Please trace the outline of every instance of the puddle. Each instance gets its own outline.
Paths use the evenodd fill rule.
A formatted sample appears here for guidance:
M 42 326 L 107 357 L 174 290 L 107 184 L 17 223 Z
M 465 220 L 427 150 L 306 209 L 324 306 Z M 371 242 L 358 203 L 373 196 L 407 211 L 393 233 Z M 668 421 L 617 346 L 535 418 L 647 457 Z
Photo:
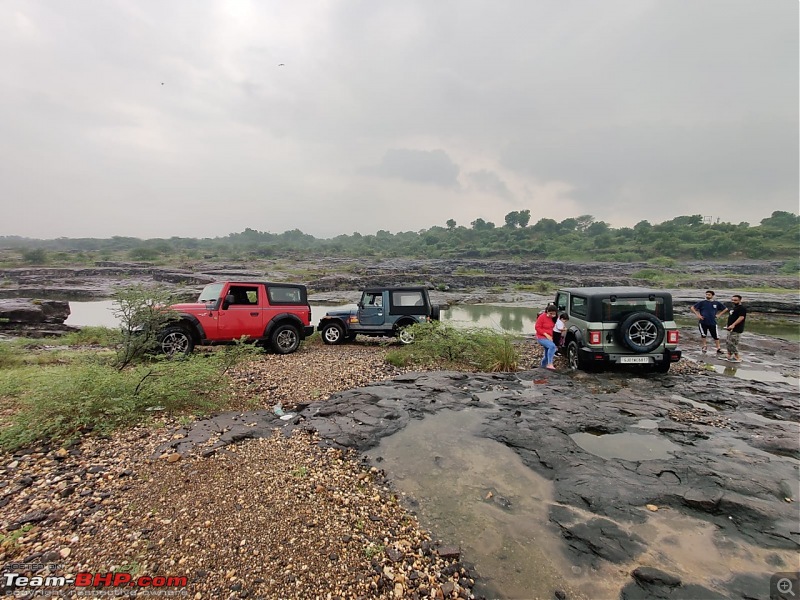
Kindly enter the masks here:
M 635 461 L 670 458 L 671 452 L 680 451 L 681 447 L 660 436 L 649 434 L 643 434 L 627 432 L 615 434 L 596 435 L 582 432 L 569 435 L 576 444 L 584 450 L 590 453 L 605 459 L 612 459 L 616 458 L 626 460 Z
M 638 429 L 653 430 L 658 428 L 658 421 L 651 419 L 642 419 L 631 427 Z
M 680 573 L 683 579 L 701 584 L 713 589 L 721 582 L 730 579 L 732 573 L 749 573 L 762 576 L 768 581 L 770 576 L 781 569 L 775 565 L 782 563 L 787 571 L 797 564 L 797 553 L 787 550 L 762 548 L 723 536 L 714 524 L 668 510 L 660 510 L 649 515 L 646 523 L 632 525 L 629 530 L 647 540 L 649 549 L 638 559 L 637 563 L 656 565 L 667 572 Z
M 741 379 L 770 383 L 775 382 L 782 382 L 796 386 L 800 386 L 800 379 L 796 377 L 787 377 L 776 371 L 755 370 L 739 368 L 732 366 L 713 365 L 716 372 L 724 375 Z
M 700 402 L 678 395 L 672 395 L 671 399 L 679 402 L 680 403 L 687 404 L 696 408 L 702 409 L 712 413 L 716 413 L 717 409 L 705 403 Z
M 478 595 L 499 600 L 555 597 L 555 590 L 561 590 L 572 600 L 620 598 L 620 589 L 630 581 L 630 573 L 637 565 L 655 566 L 720 592 L 733 573 L 754 573 L 767 578 L 777 570 L 787 570 L 797 562 L 795 551 L 762 548 L 723 535 L 715 525 L 663 507 L 655 512 L 646 511 L 646 522 L 639 524 L 616 522 L 620 527 L 645 539 L 648 549 L 631 564 L 600 563 L 597 568 L 583 568 L 570 562 L 558 529 L 549 522 L 548 511 L 553 502 L 553 483 L 526 467 L 514 452 L 499 442 L 475 436 L 485 411 L 478 408 L 443 412 L 412 422 L 399 432 L 384 439 L 371 453 L 372 463 L 385 471 L 408 508 L 415 512 L 421 524 L 447 545 L 460 546 L 463 560 L 473 565 L 480 580 L 474 591 Z M 571 436 L 583 449 L 603 457 L 636 460 L 668 457 L 670 453 L 683 448 L 651 433 L 630 433 L 595 435 L 580 433 Z M 727 452 L 745 452 L 760 457 L 767 454 L 726 439 Z M 641 419 L 635 426 L 646 431 L 657 426 L 657 420 Z M 586 510 L 570 507 L 586 520 L 597 517 Z
M 461 545 L 463 559 L 473 564 L 482 581 L 475 591 L 489 598 L 553 598 L 555 589 L 564 590 L 569 598 L 587 598 L 569 584 L 574 575 L 573 567 L 563 554 L 564 543 L 556 527 L 549 522 L 548 510 L 553 498 L 553 484 L 525 466 L 517 455 L 503 444 L 473 435 L 480 422 L 481 412 L 466 409 L 461 411 L 443 411 L 422 420 L 414 420 L 400 432 L 386 438 L 370 452 L 374 464 L 385 470 L 399 492 L 419 502 L 411 505 L 422 524 L 448 545 Z M 613 587 L 608 587 L 608 596 L 614 596 Z M 381 462 L 374 462 L 374 457 L 382 457 Z
M 759 414 L 751 412 L 745 412 L 741 415 L 762 423 L 773 424 L 771 425 L 784 423 L 786 422 L 779 419 L 769 418 Z

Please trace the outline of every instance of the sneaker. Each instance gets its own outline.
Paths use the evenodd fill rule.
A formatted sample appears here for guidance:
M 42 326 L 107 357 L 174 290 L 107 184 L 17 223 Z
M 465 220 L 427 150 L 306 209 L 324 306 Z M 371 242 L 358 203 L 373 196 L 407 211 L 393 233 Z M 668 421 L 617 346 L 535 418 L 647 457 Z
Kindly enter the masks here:
M 545 367 L 549 370 L 554 370 L 552 371 L 558 370 L 552 365 L 548 365 Z
M 716 352 L 716 354 L 720 355 L 724 353 L 723 352 L 721 349 L 717 349 Z
M 702 348 L 701 351 L 702 354 L 706 354 L 707 351 L 706 348 Z
M 734 363 L 741 363 L 742 361 L 742 359 L 734 358 L 729 358 L 728 361 Z

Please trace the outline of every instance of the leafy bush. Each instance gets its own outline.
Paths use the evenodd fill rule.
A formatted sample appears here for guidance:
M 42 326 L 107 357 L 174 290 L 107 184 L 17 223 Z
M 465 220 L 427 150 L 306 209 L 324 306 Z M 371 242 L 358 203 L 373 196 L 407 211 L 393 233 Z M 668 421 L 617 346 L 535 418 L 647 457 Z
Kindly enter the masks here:
M 112 312 L 120 322 L 121 338 L 117 359 L 117 366 L 121 369 L 155 351 L 158 343 L 157 335 L 174 316 L 174 312 L 165 308 L 173 303 L 175 293 L 162 286 L 146 286 L 139 284 L 120 289 L 114 295 L 115 307 Z
M 467 329 L 456 327 L 437 321 L 412 325 L 409 329 L 414 336 L 414 343 L 410 345 L 388 353 L 386 359 L 389 363 L 399 367 L 414 365 L 437 365 L 455 368 L 474 368 L 484 371 L 515 371 L 519 362 L 519 354 L 513 336 L 485 328 L 475 328 Z

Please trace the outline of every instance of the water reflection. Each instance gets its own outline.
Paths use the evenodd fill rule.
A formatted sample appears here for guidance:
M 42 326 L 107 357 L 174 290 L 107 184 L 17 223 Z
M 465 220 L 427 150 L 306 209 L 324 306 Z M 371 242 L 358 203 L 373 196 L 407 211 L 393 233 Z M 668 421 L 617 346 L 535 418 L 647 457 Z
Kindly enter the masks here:
M 70 314 L 64 324 L 77 327 L 97 326 L 115 328 L 119 325 L 119 321 L 113 312 L 115 302 L 109 300 L 93 301 L 69 302 Z
M 538 313 L 537 309 L 512 306 L 482 305 L 459 305 L 442 312 L 442 321 L 456 325 L 475 327 L 484 327 L 516 334 L 533 333 L 535 323 Z

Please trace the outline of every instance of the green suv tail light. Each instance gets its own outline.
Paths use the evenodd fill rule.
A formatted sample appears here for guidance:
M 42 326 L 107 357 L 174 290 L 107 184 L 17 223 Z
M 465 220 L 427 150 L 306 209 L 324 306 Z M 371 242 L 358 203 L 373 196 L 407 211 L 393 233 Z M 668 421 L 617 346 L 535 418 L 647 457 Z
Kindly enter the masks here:
M 602 331 L 593 331 L 589 330 L 588 333 L 589 339 L 588 343 L 591 345 L 596 345 L 601 344 L 602 335 Z
M 679 342 L 679 331 L 677 330 L 668 330 L 667 333 L 667 343 L 672 344 L 678 344 Z

